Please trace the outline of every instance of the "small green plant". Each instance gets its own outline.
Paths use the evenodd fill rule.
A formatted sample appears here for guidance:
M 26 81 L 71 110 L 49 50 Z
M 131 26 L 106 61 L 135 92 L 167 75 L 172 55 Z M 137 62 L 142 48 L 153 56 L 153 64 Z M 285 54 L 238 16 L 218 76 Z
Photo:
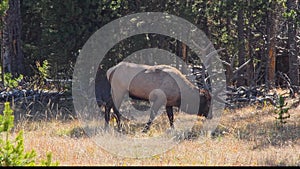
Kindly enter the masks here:
M 5 73 L 4 76 L 4 85 L 5 87 L 14 88 L 18 86 L 20 81 L 23 79 L 23 75 L 21 74 L 20 73 L 19 77 L 15 78 L 14 79 L 11 73 Z
M 36 69 L 34 67 L 34 71 L 36 72 L 34 77 L 34 81 L 32 83 L 34 89 L 40 89 L 45 87 L 45 82 L 49 76 L 49 68 L 50 70 L 49 62 L 46 60 L 45 59 L 42 63 L 42 64 L 38 61 L 36 61 Z M 37 69 L 37 71 L 35 70 Z
M 24 142 L 23 133 L 22 129 L 17 135 L 16 138 L 12 141 L 9 139 L 11 138 L 10 133 L 14 125 L 14 120 L 13 111 L 10 107 L 10 103 L 9 102 L 5 102 L 5 107 L 4 108 L 3 115 L 0 115 L 0 166 L 33 166 L 37 165 L 44 166 L 57 166 L 59 162 L 52 163 L 52 154 L 50 153 L 47 154 L 47 159 L 45 160 L 41 160 L 41 164 L 36 164 L 35 160 L 36 154 L 35 150 L 31 150 L 30 152 L 24 152 Z
M 49 68 L 50 68 L 49 64 L 47 60 L 44 60 L 41 66 L 39 62 L 36 62 L 36 65 L 38 69 L 40 77 L 44 80 L 48 78 L 49 74 Z
M 280 94 L 278 102 L 275 108 L 275 114 L 279 115 L 277 116 L 279 117 L 275 117 L 276 119 L 280 121 L 281 125 L 282 124 L 286 123 L 285 119 L 290 118 L 290 114 L 288 112 L 290 108 L 285 106 L 287 106 L 287 103 L 285 102 L 285 98 L 281 95 Z

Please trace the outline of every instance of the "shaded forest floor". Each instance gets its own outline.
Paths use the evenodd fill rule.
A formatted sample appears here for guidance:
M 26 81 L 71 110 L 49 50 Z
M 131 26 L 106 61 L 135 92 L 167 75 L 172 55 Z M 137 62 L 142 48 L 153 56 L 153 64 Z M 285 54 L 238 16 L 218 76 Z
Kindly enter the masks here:
M 24 131 L 24 140 L 26 152 L 35 148 L 39 158 L 45 158 L 47 152 L 52 152 L 53 156 L 53 160 L 59 161 L 60 165 L 65 166 L 133 166 L 137 165 L 150 166 L 192 166 L 197 165 L 226 166 L 275 166 L 279 165 L 290 166 L 300 166 L 300 105 L 296 105 L 289 110 L 290 116 L 287 120 L 286 124 L 280 126 L 275 119 L 274 106 L 266 104 L 267 105 L 258 105 L 248 106 L 238 109 L 225 109 L 213 136 L 209 136 L 203 141 L 185 139 L 171 149 L 163 153 L 147 158 L 143 158 L 139 159 L 116 156 L 104 150 L 85 134 L 81 124 L 76 118 L 62 121 L 57 119 L 36 121 L 21 120 L 17 122 L 14 134 L 22 128 Z M 300 98 L 286 100 L 290 105 Z

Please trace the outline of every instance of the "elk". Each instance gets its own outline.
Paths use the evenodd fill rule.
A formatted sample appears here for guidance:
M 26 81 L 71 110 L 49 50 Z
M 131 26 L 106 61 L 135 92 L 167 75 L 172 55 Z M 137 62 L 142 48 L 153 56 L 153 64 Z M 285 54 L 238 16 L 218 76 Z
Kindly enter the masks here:
M 119 131 L 121 127 L 120 124 L 120 118 L 122 117 L 121 115 L 115 106 L 112 99 L 111 92 L 111 86 L 107 78 L 106 77 L 104 70 L 100 69 L 98 69 L 98 71 L 96 75 L 95 84 L 95 90 L 96 100 L 99 107 L 104 106 L 105 129 L 108 129 L 108 127 L 110 119 L 110 113 L 111 109 L 113 109 L 114 115 L 117 121 Z
M 111 86 L 111 93 L 115 107 L 118 109 L 121 105 L 121 104 L 126 93 L 132 98 L 141 100 L 150 101 L 152 104 L 150 108 L 150 117 L 142 132 L 147 132 L 156 116 L 161 106 L 165 106 L 171 129 L 174 128 L 174 124 L 173 106 L 180 108 L 184 112 L 190 114 L 196 114 L 199 116 L 204 116 L 208 119 L 212 119 L 212 114 L 210 113 L 211 99 L 209 91 L 205 89 L 200 89 L 187 80 L 185 76 L 177 69 L 171 66 L 165 65 L 154 65 L 154 66 L 125 62 L 122 62 L 108 69 L 106 74 Z

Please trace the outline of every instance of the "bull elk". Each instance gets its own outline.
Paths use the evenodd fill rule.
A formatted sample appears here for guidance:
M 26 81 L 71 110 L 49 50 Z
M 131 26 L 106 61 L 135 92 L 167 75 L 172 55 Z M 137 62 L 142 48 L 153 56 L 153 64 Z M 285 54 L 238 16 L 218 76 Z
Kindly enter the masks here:
M 150 109 L 150 117 L 143 130 L 143 132 L 147 132 L 156 116 L 161 106 L 165 106 L 171 129 L 174 128 L 174 123 L 173 106 L 180 108 L 184 112 L 188 114 L 196 114 L 199 116 L 204 116 L 209 119 L 213 118 L 210 112 L 211 98 L 209 91 L 204 89 L 200 89 L 187 80 L 185 76 L 178 70 L 172 66 L 164 65 L 154 65 L 154 66 L 125 62 L 121 62 L 107 70 L 106 76 L 111 86 L 112 97 L 114 102 L 114 106 L 118 109 L 121 105 L 121 104 L 126 93 L 132 98 L 153 102 Z M 105 119 L 107 124 L 110 122 Z M 120 123 L 120 119 L 116 122 Z M 195 99 L 198 102 L 195 104 Z M 109 111 L 105 112 L 109 114 Z M 110 116 L 106 114 L 106 117 Z

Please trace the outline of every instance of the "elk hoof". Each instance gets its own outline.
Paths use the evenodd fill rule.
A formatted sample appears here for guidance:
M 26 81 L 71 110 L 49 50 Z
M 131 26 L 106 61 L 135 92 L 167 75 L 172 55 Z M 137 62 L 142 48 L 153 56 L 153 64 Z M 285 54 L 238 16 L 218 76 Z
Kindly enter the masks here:
M 125 132 L 124 128 L 122 124 L 120 124 L 117 129 L 118 132 L 120 133 L 124 133 Z
M 142 131 L 143 133 L 147 133 L 148 132 L 150 127 L 148 126 L 150 125 L 145 125 L 145 126 Z
M 105 125 L 104 130 L 105 133 L 109 133 L 110 131 L 110 126 L 109 125 Z

